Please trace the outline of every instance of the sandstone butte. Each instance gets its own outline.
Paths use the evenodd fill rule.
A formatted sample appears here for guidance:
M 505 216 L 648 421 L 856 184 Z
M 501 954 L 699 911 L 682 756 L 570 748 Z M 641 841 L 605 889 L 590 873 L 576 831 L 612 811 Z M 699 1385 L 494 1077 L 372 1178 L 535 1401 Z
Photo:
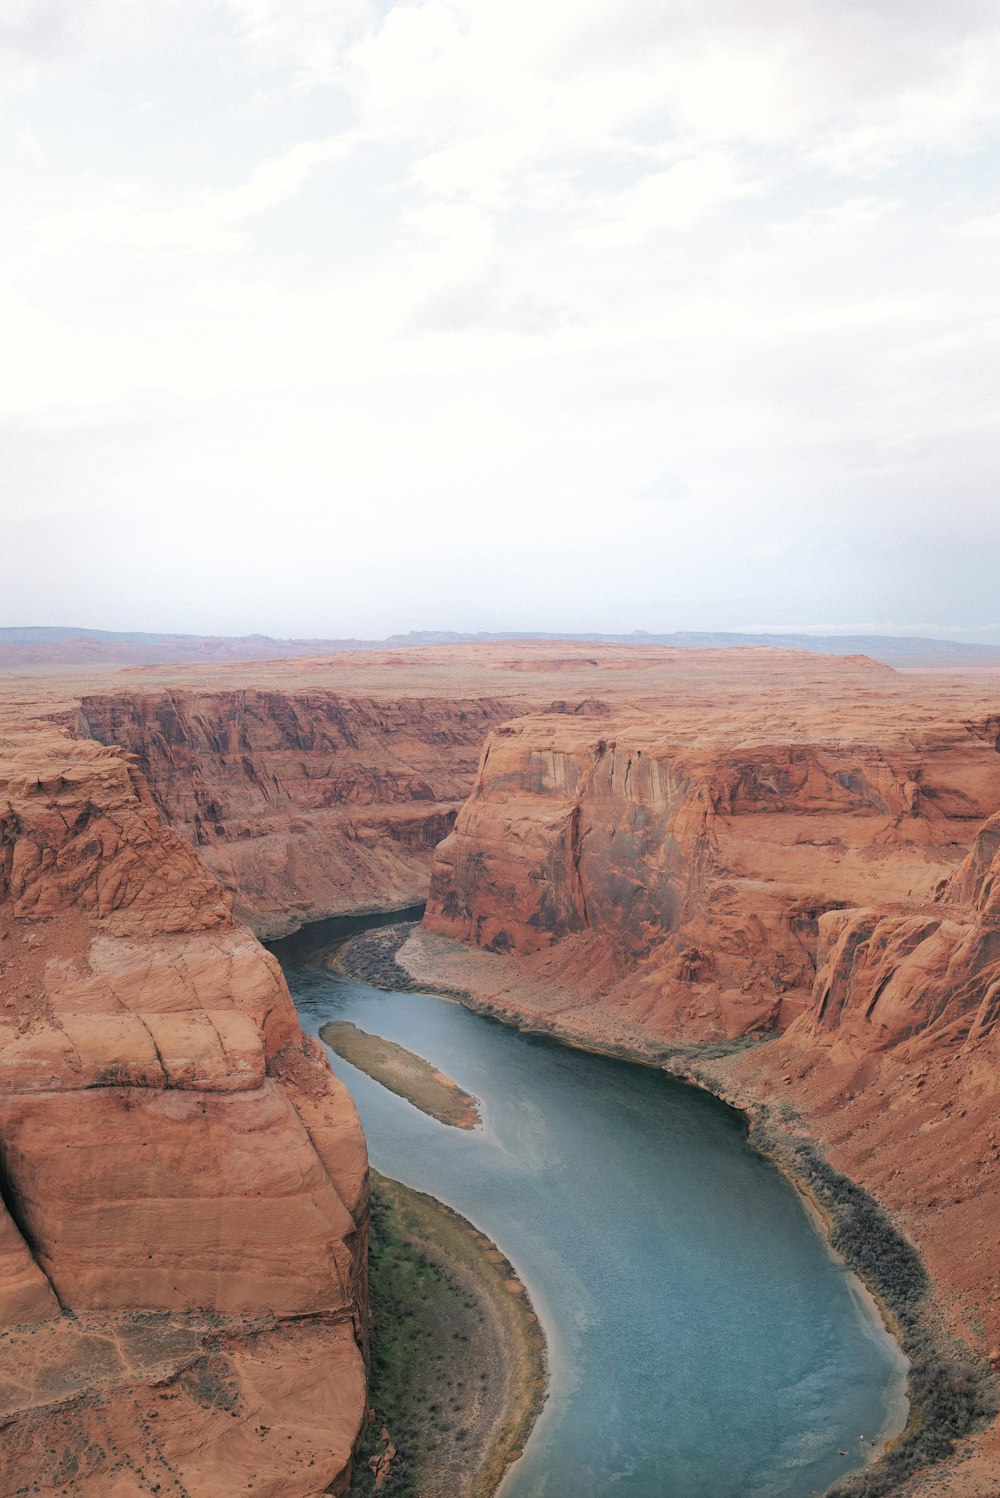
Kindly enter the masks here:
M 420 980 L 461 988 L 505 1017 L 603 1048 L 770 1037 L 715 1064 L 735 1101 L 790 1101 L 834 1163 L 872 1191 L 920 1248 L 951 1326 L 986 1356 L 1000 1345 L 998 1046 L 1000 968 L 1000 672 L 932 674 L 783 650 L 690 651 L 545 642 L 355 653 L 314 660 L 0 676 L 0 955 L 4 1028 L 0 1114 L 4 1399 L 0 1492 L 16 1492 L 12 1470 L 41 1492 L 209 1494 L 338 1492 L 363 1410 L 365 1170 L 363 1144 L 351 1104 L 300 1030 L 279 972 L 255 940 L 332 913 L 402 907 L 430 896 L 423 927 L 401 955 Z M 1000 1442 L 994 1425 L 905 1491 L 972 1497 L 1000 1492 Z

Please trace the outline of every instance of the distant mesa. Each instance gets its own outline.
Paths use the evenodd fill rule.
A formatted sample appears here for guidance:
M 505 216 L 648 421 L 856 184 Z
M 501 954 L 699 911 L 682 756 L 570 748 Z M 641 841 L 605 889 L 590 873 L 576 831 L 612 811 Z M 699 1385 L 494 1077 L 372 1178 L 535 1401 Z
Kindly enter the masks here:
M 558 641 L 699 649 L 730 649 L 740 647 L 776 647 L 829 655 L 862 656 L 896 668 L 1000 667 L 1000 647 L 926 638 L 904 636 L 713 632 L 684 631 L 656 634 L 640 630 L 619 634 L 593 632 L 571 633 L 524 631 L 470 633 L 426 630 L 391 635 L 382 640 L 342 639 L 276 639 L 260 634 L 234 637 L 45 627 L 0 627 L 0 669 L 47 666 L 107 665 L 163 665 L 280 660 L 375 649 L 486 644 L 508 641 Z

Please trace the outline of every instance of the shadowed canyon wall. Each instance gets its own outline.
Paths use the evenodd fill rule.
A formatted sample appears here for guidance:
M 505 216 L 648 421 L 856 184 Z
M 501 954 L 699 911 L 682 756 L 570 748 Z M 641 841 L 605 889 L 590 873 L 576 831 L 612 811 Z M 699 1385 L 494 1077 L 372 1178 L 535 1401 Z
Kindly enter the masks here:
M 84 697 L 70 720 L 77 733 L 133 752 L 167 821 L 191 840 L 204 864 L 234 896 L 237 911 L 261 936 L 272 937 L 327 915 L 411 905 L 425 898 L 433 848 L 449 830 L 472 781 L 484 738 L 493 724 L 524 710 L 520 704 L 492 699 L 373 700 L 321 691 L 247 691 L 140 693 Z

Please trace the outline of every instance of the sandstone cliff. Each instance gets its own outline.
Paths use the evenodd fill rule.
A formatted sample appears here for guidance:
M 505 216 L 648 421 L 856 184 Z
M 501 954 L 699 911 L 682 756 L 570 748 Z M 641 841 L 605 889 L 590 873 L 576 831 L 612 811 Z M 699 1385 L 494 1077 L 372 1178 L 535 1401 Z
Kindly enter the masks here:
M 203 863 L 234 896 L 237 911 L 261 936 L 275 936 L 327 915 L 404 906 L 424 901 L 433 848 L 446 834 L 471 783 L 483 740 L 493 724 L 522 710 L 518 704 L 487 698 L 381 700 L 306 689 L 295 692 L 244 690 L 207 692 L 179 691 L 83 696 L 78 708 L 64 716 L 77 733 L 133 752 L 165 819 L 188 837 Z
M 906 909 L 904 943 L 941 918 L 938 906 L 976 825 L 1000 803 L 1000 760 L 959 722 L 948 732 L 886 735 L 881 742 L 802 736 L 734 744 L 705 721 L 698 732 L 671 731 L 670 714 L 594 720 L 543 717 L 518 720 L 495 729 L 486 747 L 473 793 L 436 855 L 425 924 L 429 930 L 497 952 L 512 951 L 527 956 L 560 949 L 566 973 L 614 994 L 615 1009 L 666 1036 L 702 1041 L 784 1028 L 806 1005 L 828 944 L 863 911 Z
M 310 1495 L 343 1485 L 365 1402 L 367 1175 L 364 1143 L 354 1107 L 315 1043 L 304 1039 L 278 966 L 231 913 L 229 898 L 182 838 L 163 825 L 141 774 L 121 752 L 29 725 L 0 739 L 0 1326 L 0 1491 L 107 1495 L 165 1491 L 196 1495 L 246 1492 Z

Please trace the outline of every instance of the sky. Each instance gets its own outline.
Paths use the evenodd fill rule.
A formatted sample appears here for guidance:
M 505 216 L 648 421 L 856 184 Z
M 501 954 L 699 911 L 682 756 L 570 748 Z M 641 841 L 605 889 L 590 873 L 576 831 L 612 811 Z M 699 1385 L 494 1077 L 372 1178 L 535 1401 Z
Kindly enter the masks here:
M 209 0 L 6 0 L 0 14 L 0 561 L 0 624 L 368 639 L 407 629 L 518 630 L 832 629 L 1000 641 L 1000 9 L 993 0 Z

